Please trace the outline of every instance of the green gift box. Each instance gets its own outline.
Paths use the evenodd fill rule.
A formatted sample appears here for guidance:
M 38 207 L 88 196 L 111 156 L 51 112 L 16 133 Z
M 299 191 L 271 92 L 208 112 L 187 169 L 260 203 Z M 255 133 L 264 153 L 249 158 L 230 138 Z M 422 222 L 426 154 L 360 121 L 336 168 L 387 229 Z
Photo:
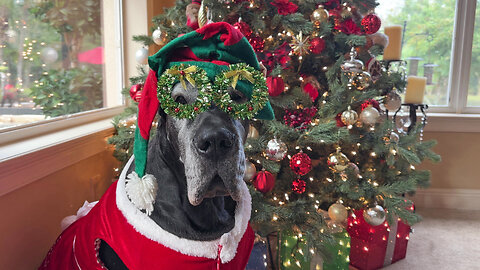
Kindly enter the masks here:
M 330 260 L 325 260 L 323 264 L 323 270 L 338 270 L 349 269 L 349 264 L 350 242 L 350 237 L 348 233 L 344 229 L 344 231 L 337 233 L 333 234 L 334 242 L 333 244 L 326 245 L 326 249 L 329 253 L 330 257 Z
M 304 239 L 302 238 L 301 234 L 295 233 L 292 231 L 286 231 L 288 230 L 280 232 L 279 243 L 278 242 L 279 249 L 280 269 L 297 270 L 310 270 L 310 261 L 305 254 L 309 251 Z

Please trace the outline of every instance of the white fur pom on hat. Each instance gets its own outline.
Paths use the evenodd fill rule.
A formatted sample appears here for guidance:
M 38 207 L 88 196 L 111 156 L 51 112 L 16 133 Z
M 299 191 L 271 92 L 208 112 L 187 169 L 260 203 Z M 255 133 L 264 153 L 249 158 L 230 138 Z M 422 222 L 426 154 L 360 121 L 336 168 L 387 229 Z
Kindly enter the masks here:
M 151 214 L 154 208 L 153 206 L 158 188 L 157 182 L 155 177 L 151 174 L 147 174 L 140 178 L 136 172 L 132 172 L 127 176 L 125 188 L 127 195 L 131 201 L 138 209 L 146 211 L 147 215 Z

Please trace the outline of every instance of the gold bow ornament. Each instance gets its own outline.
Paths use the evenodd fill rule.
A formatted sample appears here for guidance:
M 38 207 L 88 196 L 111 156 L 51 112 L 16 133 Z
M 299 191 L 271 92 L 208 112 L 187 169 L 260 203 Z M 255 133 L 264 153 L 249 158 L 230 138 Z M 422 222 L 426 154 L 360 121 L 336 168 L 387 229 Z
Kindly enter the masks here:
M 194 87 L 196 86 L 195 84 L 195 80 L 193 79 L 191 75 L 197 71 L 197 66 L 188 66 L 190 67 L 180 70 L 174 69 L 170 69 L 166 71 L 169 74 L 178 77 L 180 82 L 185 90 L 187 90 L 186 80 L 187 81 Z
M 229 78 L 233 77 L 233 79 L 231 83 L 231 86 L 235 89 L 239 79 L 245 79 L 249 81 L 250 83 L 254 84 L 255 82 L 252 73 L 245 69 L 235 69 L 237 70 L 232 70 L 225 73 L 225 78 Z

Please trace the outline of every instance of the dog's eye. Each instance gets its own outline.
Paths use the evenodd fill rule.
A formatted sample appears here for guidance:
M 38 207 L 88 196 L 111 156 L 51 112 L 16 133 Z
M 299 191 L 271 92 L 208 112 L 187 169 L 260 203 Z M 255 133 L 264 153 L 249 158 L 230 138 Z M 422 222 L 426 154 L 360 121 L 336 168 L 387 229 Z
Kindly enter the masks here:
M 185 104 L 183 105 L 187 104 L 187 99 L 186 101 L 185 97 L 181 96 L 177 96 L 175 99 L 175 102 L 181 104 Z
M 231 100 L 238 104 L 241 104 L 247 102 L 247 97 L 240 91 L 236 89 L 231 88 L 229 91 L 229 93 Z

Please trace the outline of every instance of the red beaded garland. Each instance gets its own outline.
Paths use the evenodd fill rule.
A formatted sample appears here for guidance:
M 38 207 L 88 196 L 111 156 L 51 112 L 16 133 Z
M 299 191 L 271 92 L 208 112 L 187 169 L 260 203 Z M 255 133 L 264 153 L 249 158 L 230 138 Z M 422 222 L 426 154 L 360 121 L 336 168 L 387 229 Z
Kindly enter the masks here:
M 300 194 L 304 193 L 306 188 L 306 184 L 304 180 L 298 179 L 297 179 L 292 182 L 292 191 L 296 192 L 296 193 Z
M 266 193 L 270 191 L 274 188 L 275 180 L 275 179 L 272 173 L 268 172 L 269 171 L 262 170 L 255 175 L 253 184 L 255 188 L 259 191 L 263 193 Z
M 381 20 L 380 19 L 377 15 L 373 14 L 368 14 L 370 15 L 367 15 L 362 19 L 361 24 L 363 26 L 365 33 L 369 35 L 372 34 L 376 33 L 380 28 L 381 24 Z
M 306 154 L 302 152 L 298 153 L 293 156 L 292 157 L 290 161 L 290 166 L 293 172 L 300 175 L 304 175 L 310 172 L 312 166 L 310 157 Z

